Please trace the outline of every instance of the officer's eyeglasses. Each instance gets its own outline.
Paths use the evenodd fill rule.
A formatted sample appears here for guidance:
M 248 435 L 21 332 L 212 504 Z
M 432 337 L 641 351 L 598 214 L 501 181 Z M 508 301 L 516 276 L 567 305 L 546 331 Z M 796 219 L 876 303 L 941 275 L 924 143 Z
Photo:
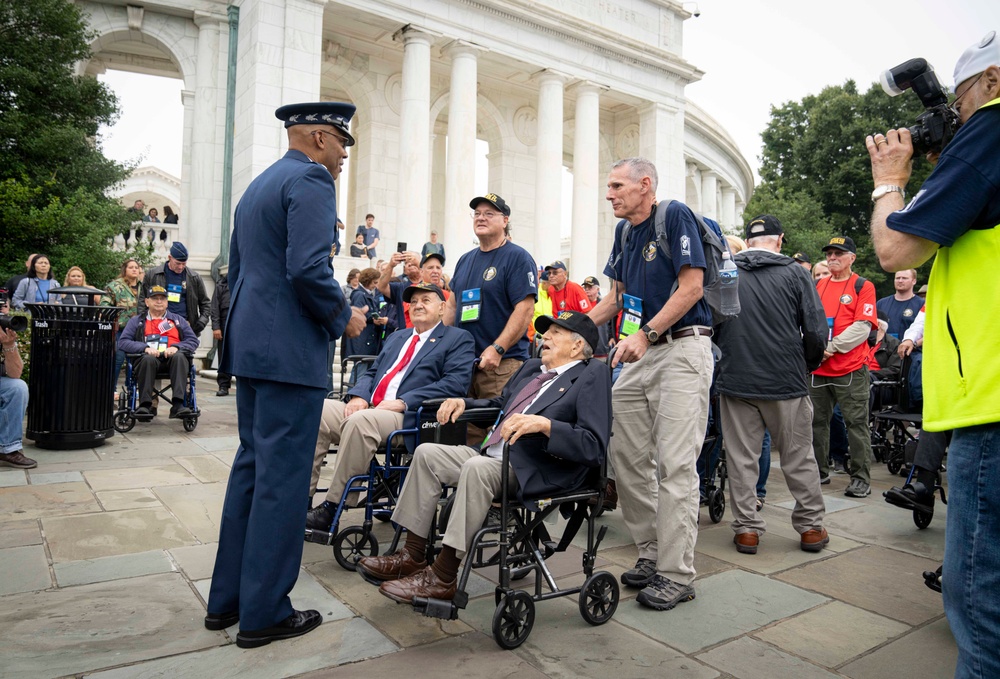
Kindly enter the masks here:
M 474 219 L 484 218 L 490 220 L 498 216 L 501 216 L 501 213 L 490 211 L 481 212 L 479 211 L 470 212 L 470 216 Z
M 325 134 L 334 137 L 339 143 L 343 144 L 346 139 L 340 135 L 330 130 L 325 130 L 321 129 L 312 131 L 312 134 L 320 133 L 321 134 Z

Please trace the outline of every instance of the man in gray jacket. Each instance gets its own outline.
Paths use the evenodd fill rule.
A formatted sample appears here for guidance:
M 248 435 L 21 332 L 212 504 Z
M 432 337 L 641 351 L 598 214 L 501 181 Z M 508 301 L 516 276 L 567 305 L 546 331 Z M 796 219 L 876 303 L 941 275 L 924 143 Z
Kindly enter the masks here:
M 722 426 L 726 448 L 735 546 L 740 553 L 755 554 L 766 525 L 756 510 L 755 486 L 759 471 L 759 460 L 765 428 L 771 432 L 772 440 L 781 457 L 781 469 L 796 504 L 791 516 L 793 527 L 799 532 L 802 551 L 820 552 L 830 539 L 822 525 L 825 509 L 812 444 L 812 407 L 806 383 L 807 373 L 820 365 L 828 331 L 822 304 L 808 273 L 791 258 L 780 254 L 784 234 L 779 220 L 767 214 L 750 221 L 745 232 L 748 249 L 733 257 L 739 271 L 740 315 L 721 325 L 716 340 L 722 352 L 717 389 L 720 394 Z

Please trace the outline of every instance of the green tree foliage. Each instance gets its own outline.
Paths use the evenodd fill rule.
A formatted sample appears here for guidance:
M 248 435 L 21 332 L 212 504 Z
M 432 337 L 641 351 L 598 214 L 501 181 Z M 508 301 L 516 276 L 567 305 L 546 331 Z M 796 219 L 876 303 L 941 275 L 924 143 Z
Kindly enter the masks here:
M 110 251 L 110 238 L 128 228 L 129 218 L 121 207 L 104 193 L 126 177 L 132 169 L 106 158 L 94 141 L 101 124 L 113 124 L 119 115 L 114 94 L 94 78 L 74 75 L 74 65 L 90 56 L 89 43 L 92 39 L 80 9 L 66 0 L 18 0 L 0 3 L 0 232 L 3 236 L 0 252 L 0 276 L 24 273 L 23 263 L 30 253 L 39 252 L 51 256 L 54 274 L 60 279 L 71 265 L 82 266 L 90 283 L 101 287 L 118 273 L 122 254 Z
M 780 219 L 790 238 L 789 251 L 805 251 L 815 262 L 822 254 L 820 249 L 832 235 L 849 235 L 858 245 L 858 260 L 854 269 L 875 283 L 881 296 L 892 292 L 892 275 L 884 272 L 877 262 L 870 242 L 869 225 L 871 210 L 870 195 L 873 188 L 870 161 L 865 145 L 866 135 L 913 124 L 923 108 L 916 96 L 909 92 L 899 97 L 888 97 L 876 82 L 862 95 L 852 80 L 843 85 L 826 87 L 818 94 L 772 108 L 770 121 L 762 136 L 764 144 L 760 171 L 762 182 L 747 205 L 745 220 L 764 213 L 774 214 Z M 913 195 L 932 168 L 923 158 L 915 160 L 913 176 L 908 186 L 908 194 Z

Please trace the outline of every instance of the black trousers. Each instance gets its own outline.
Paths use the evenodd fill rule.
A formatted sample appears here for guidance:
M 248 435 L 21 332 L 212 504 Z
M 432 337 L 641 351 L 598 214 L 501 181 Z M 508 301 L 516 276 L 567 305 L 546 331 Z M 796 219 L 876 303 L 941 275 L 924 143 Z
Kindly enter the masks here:
M 930 432 L 921 430 L 913 462 L 916 466 L 935 473 L 940 467 L 944 458 L 947 446 L 951 443 L 951 431 L 939 432 Z
M 154 385 L 159 367 L 165 364 L 168 368 L 171 382 L 173 401 L 184 400 L 187 388 L 187 382 L 190 366 L 187 356 L 180 351 L 168 358 L 143 354 L 136 362 L 134 366 L 140 406 L 147 406 L 151 404 Z

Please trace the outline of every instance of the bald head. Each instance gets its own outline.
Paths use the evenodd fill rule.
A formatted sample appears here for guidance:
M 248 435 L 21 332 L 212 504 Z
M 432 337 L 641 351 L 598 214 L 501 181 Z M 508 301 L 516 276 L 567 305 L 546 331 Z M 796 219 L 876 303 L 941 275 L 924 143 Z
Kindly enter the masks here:
M 345 135 L 332 125 L 324 124 L 311 125 L 303 124 L 286 128 L 289 142 L 289 149 L 302 152 L 312 160 L 325 166 L 335 179 L 339 177 L 343 163 L 348 156 L 344 143 L 346 139 Z

